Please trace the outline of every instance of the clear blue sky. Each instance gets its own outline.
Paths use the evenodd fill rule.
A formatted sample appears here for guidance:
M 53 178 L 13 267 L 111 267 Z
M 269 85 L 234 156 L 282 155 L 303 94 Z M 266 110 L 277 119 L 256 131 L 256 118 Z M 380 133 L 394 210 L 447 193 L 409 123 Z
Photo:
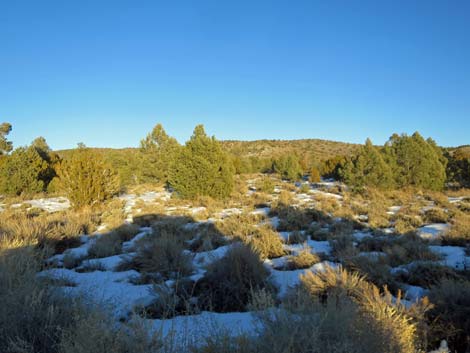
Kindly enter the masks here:
M 86 0 L 72 1 L 0 0 L 0 120 L 13 123 L 11 138 L 16 146 L 27 144 L 37 136 L 44 136 L 53 149 L 74 147 L 78 141 L 91 146 L 115 147 L 136 146 L 157 122 L 161 122 L 169 133 L 183 143 L 197 123 L 204 123 L 207 131 L 221 139 L 274 139 L 319 138 L 362 143 L 369 136 L 374 143 L 381 144 L 394 132 L 413 132 L 418 129 L 424 136 L 432 136 L 441 145 L 450 146 L 470 143 L 470 0 L 436 0 L 280 1 L 234 0 L 152 1 Z

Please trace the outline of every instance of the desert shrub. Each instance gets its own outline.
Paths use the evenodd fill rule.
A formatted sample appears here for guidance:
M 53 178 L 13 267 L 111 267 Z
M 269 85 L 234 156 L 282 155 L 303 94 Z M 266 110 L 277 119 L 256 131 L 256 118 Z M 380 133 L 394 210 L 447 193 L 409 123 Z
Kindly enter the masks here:
M 293 195 L 290 191 L 286 190 L 281 190 L 281 191 L 279 194 L 278 201 L 278 205 L 282 205 L 287 206 L 293 203 Z
M 262 216 L 246 213 L 239 214 L 230 216 L 219 222 L 217 222 L 217 227 L 220 232 L 226 236 L 238 238 L 242 240 L 252 235 L 255 224 L 256 226 L 260 221 Z
M 426 243 L 416 235 L 412 234 L 408 234 L 397 238 L 392 241 L 383 248 L 383 250 L 387 255 L 387 262 L 393 267 L 409 263 L 415 261 L 435 261 L 440 260 L 441 256 L 431 251 Z
M 227 244 L 227 240 L 213 224 L 209 223 L 198 227 L 197 232 L 198 232 L 197 237 L 190 242 L 189 249 L 195 252 L 200 252 L 212 250 Z
M 351 270 L 357 272 L 380 289 L 387 287 L 392 293 L 397 293 L 399 288 L 398 284 L 393 276 L 390 272 L 391 268 L 379 258 L 370 258 L 366 256 L 355 256 L 357 257 L 350 258 L 345 264 L 346 267 Z
M 345 233 L 339 233 L 333 237 L 328 239 L 332 250 L 332 255 L 340 261 L 344 261 L 348 259 L 357 255 L 358 251 L 354 244 L 354 239 L 352 235 Z
M 211 138 L 207 136 L 202 125 L 198 125 L 194 130 L 193 134 L 190 139 L 178 154 L 175 161 L 172 165 L 169 175 L 169 183 L 180 196 L 189 199 L 204 195 L 210 196 L 216 199 L 223 199 L 228 197 L 232 191 L 234 182 L 234 169 L 226 152 L 222 150 L 220 143 L 213 137 Z
M 284 204 L 279 204 L 276 208 L 272 210 L 272 214 L 279 216 L 279 222 L 278 231 L 299 231 L 308 228 L 312 222 L 316 222 L 321 220 L 321 216 L 319 212 L 314 209 L 306 208 L 302 208 L 291 206 L 287 206 Z
M 386 208 L 381 205 L 379 205 L 376 203 L 372 203 L 368 205 L 367 215 L 368 217 L 368 223 L 370 227 L 375 228 L 384 228 L 389 226 L 390 225 L 390 221 L 387 214 L 386 213 Z
M 470 282 L 461 280 L 443 279 L 441 282 L 431 287 L 429 295 L 430 301 L 434 304 L 434 308 L 430 312 L 430 321 L 437 321 L 433 327 L 432 337 L 436 340 L 444 338 L 448 341 L 451 351 L 462 352 L 468 352 L 470 345 Z
M 303 183 L 301 184 L 299 189 L 300 193 L 308 193 L 311 189 L 309 184 L 307 183 Z
M 245 311 L 252 292 L 266 288 L 271 288 L 268 280 L 269 272 L 264 266 L 259 256 L 248 246 L 239 244 L 232 247 L 223 258 L 216 261 L 209 266 L 205 275 L 201 280 L 197 282 L 196 291 L 201 308 L 207 310 L 213 310 L 218 312 L 241 311 Z
M 170 236 L 164 235 L 150 237 L 139 243 L 136 256 L 131 260 L 134 268 L 145 273 L 154 273 L 157 279 L 179 278 L 191 274 L 193 270 L 192 263 L 192 256 L 184 252 L 184 248 L 180 240 Z
M 321 180 L 320 172 L 319 172 L 318 168 L 315 168 L 315 167 L 311 169 L 309 177 L 309 181 L 313 183 L 320 182 Z
M 111 256 L 116 255 L 122 252 L 122 241 L 118 234 L 114 232 L 109 233 L 101 235 L 102 236 L 97 237 L 94 243 L 89 250 L 89 256 L 93 258 L 99 258 Z
M 6 212 L 0 213 L 0 243 L 4 240 L 10 243 L 14 242 L 18 244 L 28 243 L 54 253 L 61 253 L 67 248 L 80 245 L 79 235 L 89 233 L 94 230 L 99 219 L 96 214 L 87 209 L 76 213 L 68 211 L 51 214 L 46 213 L 28 214 L 16 210 L 12 212 Z
M 158 319 L 166 319 L 174 317 L 178 315 L 189 315 L 198 313 L 198 309 L 193 299 L 193 297 L 195 286 L 195 282 L 189 279 L 179 279 L 175 281 L 174 285 L 170 287 L 165 284 L 153 284 L 152 291 L 158 299 L 150 305 L 143 308 L 141 315 L 147 318 Z
M 132 224 L 125 224 L 108 233 L 96 237 L 95 241 L 89 250 L 89 257 L 99 258 L 111 256 L 119 254 L 122 252 L 122 243 L 131 239 L 138 233 L 140 229 L 139 226 Z
M 298 156 L 294 155 L 285 155 L 278 158 L 273 161 L 272 170 L 277 173 L 283 178 L 289 180 L 299 180 L 302 175 L 302 170 Z
M 407 272 L 401 273 L 400 276 L 400 280 L 409 284 L 426 288 L 437 285 L 443 280 L 454 280 L 461 279 L 461 277 L 456 271 L 451 268 L 447 266 L 436 263 L 428 262 L 417 262 L 407 267 Z
M 391 294 L 387 291 L 382 295 L 377 287 L 369 283 L 362 277 L 355 273 L 350 273 L 345 270 L 327 268 L 326 271 L 317 273 L 308 272 L 301 277 L 301 288 L 315 300 L 319 300 L 331 304 L 344 310 L 348 308 L 355 307 L 359 315 L 351 317 L 361 318 L 355 324 L 356 334 L 366 335 L 361 339 L 369 339 L 367 347 L 372 351 L 383 352 L 416 352 L 418 345 L 417 328 L 406 308 L 398 303 L 393 303 Z M 358 347 L 355 351 L 362 352 L 364 345 L 360 351 Z M 339 351 L 350 352 L 344 348 Z
M 323 241 L 327 240 L 331 232 L 327 229 L 322 228 L 319 224 L 315 223 L 312 223 L 309 227 L 306 232 L 307 236 L 308 234 L 312 240 Z
M 14 150 L 9 156 L 3 157 L 4 161 L 0 165 L 0 192 L 9 195 L 19 195 L 23 193 L 38 193 L 46 190 L 47 186 L 51 179 L 52 167 L 51 162 L 43 157 L 33 146 L 28 147 L 21 147 Z
M 396 220 L 394 224 L 394 228 L 395 228 L 397 232 L 403 234 L 414 231 L 419 227 L 423 226 L 423 221 L 421 217 L 417 215 L 410 215 L 400 211 L 396 216 Z
M 308 268 L 315 264 L 321 262 L 320 258 L 317 254 L 313 253 L 311 248 L 306 246 L 300 251 L 296 255 L 288 257 L 287 268 L 289 270 L 301 269 Z
M 263 226 L 261 227 L 257 227 L 253 229 L 252 236 L 248 239 L 247 243 L 260 255 L 262 259 L 269 258 L 274 258 L 282 256 L 286 253 L 283 247 L 283 243 L 278 233 L 275 232 L 271 227 L 267 226 Z
M 447 223 L 449 219 L 449 214 L 443 210 L 438 208 L 433 208 L 426 211 L 425 210 L 424 218 L 426 223 Z
M 341 178 L 348 184 L 358 189 L 366 186 L 370 186 L 383 189 L 387 189 L 393 186 L 393 177 L 391 168 L 385 161 L 379 149 L 373 145 L 371 141 L 368 138 L 365 145 L 361 148 L 356 156 L 346 162 L 340 172 Z
M 80 147 L 73 152 L 69 159 L 64 159 L 57 168 L 58 181 L 59 187 L 67 196 L 75 208 L 77 208 L 102 202 L 114 196 L 119 190 L 119 180 L 117 174 L 108 166 L 100 155 L 87 148 Z
M 256 182 L 256 190 L 262 192 L 266 193 L 271 194 L 275 191 L 274 190 L 275 185 L 271 177 L 267 176 L 265 176 Z
M 307 240 L 308 234 L 307 236 L 306 232 L 296 231 L 292 231 L 288 236 L 285 242 L 288 244 L 294 244 L 303 243 Z
M 470 214 L 466 214 L 462 212 L 457 212 L 454 216 L 451 221 L 451 226 L 449 230 L 445 234 L 442 240 L 444 244 L 451 245 L 463 246 L 467 245 L 470 241 Z

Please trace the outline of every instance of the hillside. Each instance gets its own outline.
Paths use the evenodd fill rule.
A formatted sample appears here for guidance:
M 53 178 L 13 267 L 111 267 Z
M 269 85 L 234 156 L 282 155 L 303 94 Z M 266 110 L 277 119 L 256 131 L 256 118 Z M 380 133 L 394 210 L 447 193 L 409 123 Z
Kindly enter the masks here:
M 360 146 L 357 144 L 317 139 L 301 139 L 299 140 L 266 140 L 244 141 L 236 141 L 232 140 L 222 141 L 223 146 L 230 152 L 241 157 L 249 157 L 254 156 L 264 158 L 276 157 L 288 153 L 296 153 L 301 156 L 306 154 L 318 161 L 327 159 L 339 155 L 350 155 Z

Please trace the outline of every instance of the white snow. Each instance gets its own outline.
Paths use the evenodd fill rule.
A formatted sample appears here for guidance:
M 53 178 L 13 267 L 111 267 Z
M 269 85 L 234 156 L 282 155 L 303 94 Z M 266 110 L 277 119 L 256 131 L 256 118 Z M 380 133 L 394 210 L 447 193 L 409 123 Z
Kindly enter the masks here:
M 119 265 L 123 263 L 130 254 L 126 254 L 124 255 L 116 255 L 103 258 L 89 259 L 83 261 L 80 267 L 85 269 L 90 268 L 98 268 L 102 269 L 106 271 L 114 271 Z
M 436 224 L 432 224 L 426 225 L 417 229 L 418 236 L 422 238 L 423 239 L 427 239 L 431 240 L 439 238 L 442 235 L 448 230 L 450 226 L 448 224 L 442 223 L 434 223 Z
M 355 231 L 353 234 L 354 239 L 358 241 L 361 241 L 366 238 L 370 238 L 373 237 L 371 233 L 369 232 Z
M 233 245 L 234 244 L 232 244 L 228 245 L 222 246 L 216 249 L 204 252 L 197 253 L 194 257 L 193 262 L 195 266 L 206 266 L 215 261 L 225 256 L 227 252 Z
M 391 215 L 395 215 L 402 207 L 403 206 L 392 206 L 388 208 L 387 214 Z
M 327 255 L 331 254 L 331 246 L 329 242 L 327 241 L 317 241 L 308 239 L 307 241 L 301 244 L 296 244 L 284 245 L 284 249 L 292 252 L 296 254 L 305 248 L 305 244 L 306 245 L 312 249 L 312 253 L 316 253 L 318 254 L 323 253 Z
M 321 271 L 325 271 L 327 267 L 337 268 L 338 264 L 332 262 L 326 261 L 318 263 L 309 268 L 290 271 L 282 271 L 271 269 L 271 275 L 270 277 L 275 286 L 279 289 L 278 297 L 280 298 L 284 297 L 287 293 L 289 289 L 294 287 L 300 283 L 300 276 L 304 274 L 309 271 L 317 272 Z
M 53 198 L 45 198 L 25 201 L 24 203 L 27 203 L 31 205 L 31 207 L 38 208 L 42 209 L 50 213 L 65 210 L 69 208 L 70 208 L 70 202 L 67 198 L 63 197 L 57 197 Z
M 415 302 L 425 296 L 428 292 L 427 290 L 421 287 L 405 284 L 403 286 L 405 298 L 411 301 L 411 302 Z
M 140 228 L 140 232 L 130 240 L 123 243 L 122 245 L 123 251 L 129 251 L 133 250 L 137 241 L 152 233 L 152 228 L 150 227 L 144 227 Z
M 430 249 L 434 252 L 443 255 L 444 259 L 440 261 L 443 264 L 450 267 L 461 270 L 468 269 L 470 268 L 470 257 L 465 255 L 465 248 L 456 246 L 430 246 Z
M 249 312 L 237 312 L 225 313 L 203 312 L 197 315 L 183 316 L 178 316 L 170 319 L 160 320 L 147 320 L 151 325 L 152 330 L 171 340 L 176 347 L 200 346 L 205 343 L 205 338 L 214 337 L 220 334 L 226 334 L 233 337 L 243 334 L 254 335 L 257 330 L 259 323 L 253 313 Z
M 126 317 L 135 307 L 150 305 L 155 298 L 155 295 L 151 293 L 152 285 L 132 285 L 129 280 L 138 278 L 141 275 L 135 270 L 120 272 L 99 271 L 80 273 L 66 269 L 51 269 L 40 272 L 38 276 L 45 276 L 57 279 L 64 279 L 75 283 L 76 287 L 61 287 L 66 295 L 78 296 L 82 296 L 86 299 L 105 306 L 109 306 L 116 318 Z

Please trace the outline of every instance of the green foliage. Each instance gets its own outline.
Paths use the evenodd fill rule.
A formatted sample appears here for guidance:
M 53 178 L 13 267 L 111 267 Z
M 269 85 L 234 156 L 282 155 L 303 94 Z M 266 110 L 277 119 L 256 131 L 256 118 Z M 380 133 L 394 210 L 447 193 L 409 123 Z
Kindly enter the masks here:
M 402 187 L 410 185 L 432 190 L 441 190 L 446 180 L 446 165 L 447 161 L 440 149 L 432 139 L 425 140 L 417 131 L 411 136 L 393 134 L 384 147 L 385 157 L 392 169 L 395 181 L 398 187 Z
M 34 144 L 28 147 L 21 147 L 14 150 L 10 155 L 6 156 L 0 166 L 0 192 L 11 195 L 19 195 L 23 193 L 35 193 L 45 191 L 54 174 L 51 162 L 51 158 L 47 150 L 39 151 Z
M 6 154 L 12 150 L 12 142 L 7 140 L 6 136 L 11 132 L 12 128 L 11 124 L 5 122 L 1 124 L 0 125 L 0 156 Z
M 385 189 L 390 188 L 393 184 L 393 179 L 392 172 L 388 164 L 384 160 L 380 152 L 372 143 L 368 138 L 365 144 L 354 158 L 350 159 L 341 170 L 340 173 L 345 182 L 355 187 L 370 186 Z
M 102 156 L 87 148 L 78 148 L 70 155 L 68 159 L 64 159 L 57 168 L 58 183 L 58 188 L 65 193 L 75 207 L 81 207 L 87 205 L 92 205 L 110 198 L 119 191 L 119 180 L 117 174 L 104 160 Z
M 320 171 L 321 175 L 327 178 L 332 178 L 336 180 L 340 179 L 340 171 L 341 169 L 347 161 L 347 158 L 344 156 L 335 156 L 333 157 L 328 159 L 322 162 L 320 166 Z
M 442 151 L 431 138 L 424 140 L 417 131 L 412 136 L 393 134 L 382 149 L 378 149 L 368 140 L 355 157 L 351 158 L 340 171 L 340 175 L 345 182 L 355 187 L 371 186 L 386 189 L 394 186 L 398 187 L 413 186 L 433 190 L 438 190 L 442 189 L 446 180 L 446 168 L 447 160 Z
M 209 196 L 218 199 L 225 198 L 229 196 L 233 188 L 234 182 L 234 169 L 230 161 L 228 154 L 222 150 L 220 143 L 213 137 L 207 136 L 202 125 L 198 125 L 194 130 L 193 134 L 178 154 L 175 161 L 170 169 L 169 183 L 180 196 L 186 198 L 194 198 L 198 196 Z
M 309 177 L 309 181 L 313 183 L 318 182 L 322 181 L 321 180 L 320 172 L 319 172 L 318 168 L 315 167 L 311 169 Z
M 298 156 L 294 155 L 284 155 L 273 161 L 272 169 L 276 173 L 280 174 L 282 178 L 289 180 L 299 180 L 302 176 L 302 170 Z
M 446 157 L 448 160 L 447 171 L 448 181 L 459 183 L 458 184 L 463 187 L 470 187 L 470 147 L 466 146 L 465 147 L 461 147 L 456 150 L 451 154 L 446 152 Z
M 171 166 L 178 152 L 181 147 L 175 138 L 168 136 L 161 124 L 157 124 L 152 131 L 145 139 L 141 141 L 141 145 L 140 149 L 142 181 L 147 182 L 157 181 L 160 182 L 167 182 L 169 175 Z

